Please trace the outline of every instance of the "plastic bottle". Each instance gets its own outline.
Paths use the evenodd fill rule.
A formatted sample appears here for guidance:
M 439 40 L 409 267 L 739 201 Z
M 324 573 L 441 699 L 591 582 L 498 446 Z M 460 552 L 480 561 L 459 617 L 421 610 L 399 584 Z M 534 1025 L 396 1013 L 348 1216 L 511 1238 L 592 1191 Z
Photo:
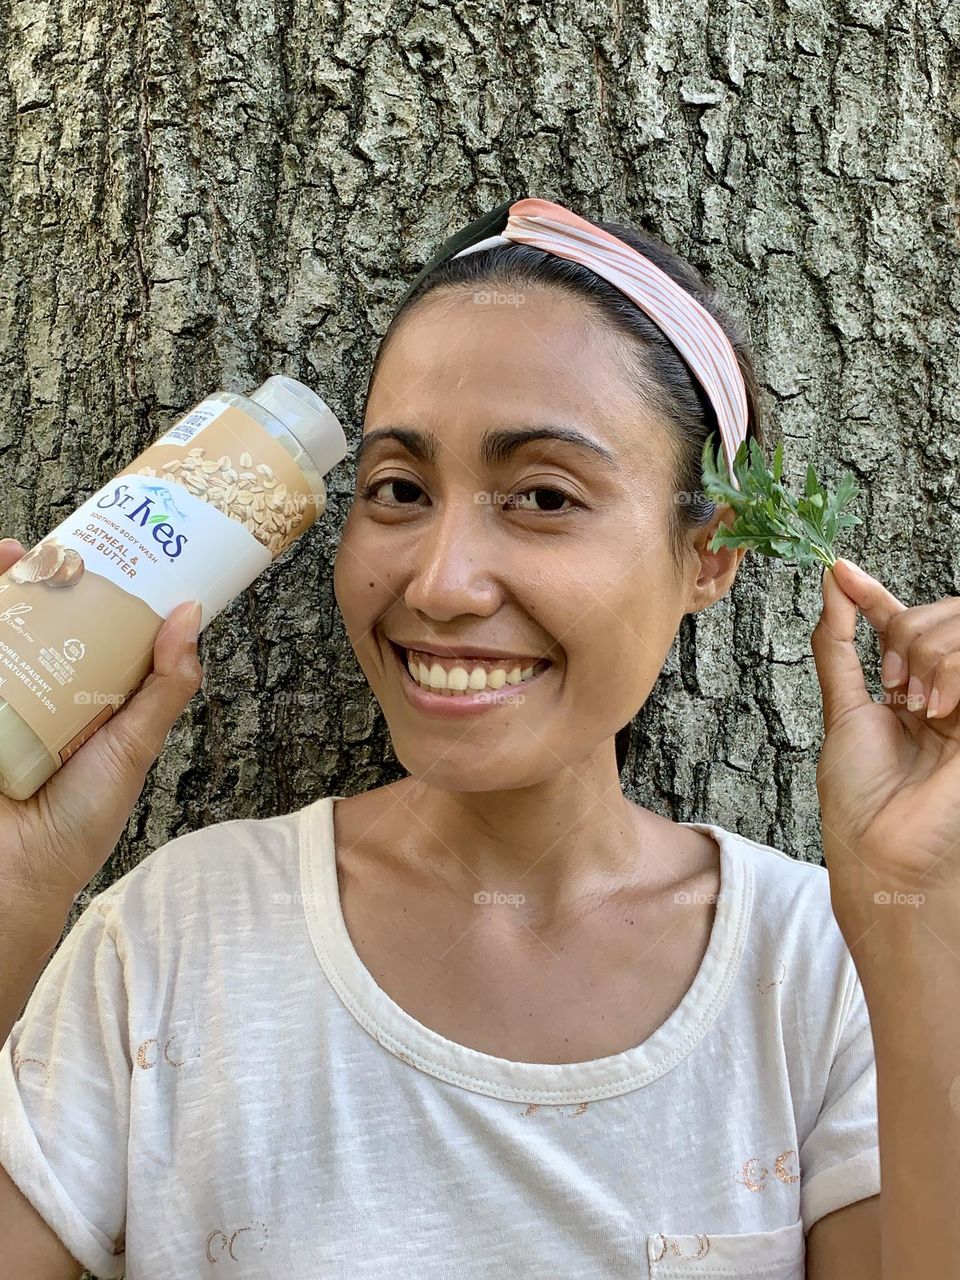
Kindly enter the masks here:
M 272 376 L 248 396 L 219 391 L 199 403 L 0 577 L 0 792 L 14 799 L 27 799 L 125 702 L 152 669 L 153 642 L 164 621 L 183 600 L 201 600 L 203 629 L 325 511 L 327 497 L 323 477 L 348 453 L 343 428 L 328 406 L 304 384 L 283 375 Z

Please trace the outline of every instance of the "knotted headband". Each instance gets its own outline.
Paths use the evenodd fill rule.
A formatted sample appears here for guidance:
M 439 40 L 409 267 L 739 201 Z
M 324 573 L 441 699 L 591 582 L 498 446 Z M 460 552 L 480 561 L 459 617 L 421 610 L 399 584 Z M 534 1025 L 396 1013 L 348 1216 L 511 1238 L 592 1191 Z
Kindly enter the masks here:
M 740 489 L 732 464 L 740 445 L 748 436 L 748 410 L 745 386 L 734 349 L 723 330 L 701 303 L 635 248 L 558 204 L 535 198 L 524 198 L 517 201 L 507 201 L 449 238 L 413 281 L 404 295 L 400 305 L 435 268 L 448 259 L 511 242 L 529 245 L 590 268 L 626 295 L 656 324 L 681 355 L 715 410 L 731 484 Z

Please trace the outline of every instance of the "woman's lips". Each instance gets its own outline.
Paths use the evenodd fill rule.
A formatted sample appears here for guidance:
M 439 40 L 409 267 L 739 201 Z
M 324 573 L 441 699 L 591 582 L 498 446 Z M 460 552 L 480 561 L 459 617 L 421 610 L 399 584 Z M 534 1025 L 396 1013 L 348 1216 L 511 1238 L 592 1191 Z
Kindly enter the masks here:
M 516 685 L 506 685 L 496 690 L 486 689 L 479 691 L 447 694 L 425 690 L 411 675 L 407 666 L 406 653 L 392 642 L 388 642 L 399 669 L 405 696 L 413 707 L 428 714 L 453 718 L 461 716 L 478 714 L 498 706 L 520 706 L 528 688 L 536 683 L 551 670 L 552 664 L 540 672 L 529 677 Z

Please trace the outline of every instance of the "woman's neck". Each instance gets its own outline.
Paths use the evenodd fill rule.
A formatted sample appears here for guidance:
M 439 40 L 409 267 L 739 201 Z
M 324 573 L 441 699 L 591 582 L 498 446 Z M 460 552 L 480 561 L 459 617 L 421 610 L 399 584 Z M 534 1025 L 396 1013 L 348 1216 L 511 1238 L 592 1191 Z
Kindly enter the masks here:
M 453 792 L 436 787 L 408 776 L 384 790 L 387 807 L 382 815 L 397 856 L 413 868 L 431 871 L 458 893 L 524 894 L 545 916 L 559 916 L 580 908 L 596 894 L 605 896 L 626 882 L 658 894 L 690 872 L 677 841 L 675 823 L 626 799 L 618 782 L 563 774 L 535 786 L 495 792 Z

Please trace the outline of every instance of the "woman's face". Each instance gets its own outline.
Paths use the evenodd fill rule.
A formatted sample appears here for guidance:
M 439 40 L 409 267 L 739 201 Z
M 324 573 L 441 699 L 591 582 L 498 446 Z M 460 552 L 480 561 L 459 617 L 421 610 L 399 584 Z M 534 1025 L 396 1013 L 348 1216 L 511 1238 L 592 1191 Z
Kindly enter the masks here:
M 385 350 L 368 400 L 354 498 L 335 559 L 334 590 L 356 656 L 383 710 L 397 757 L 410 774 L 453 791 L 505 790 L 542 782 L 565 770 L 615 769 L 613 735 L 643 705 L 664 663 L 683 614 L 705 606 L 727 590 L 740 556 L 704 551 L 707 534 L 691 540 L 683 573 L 679 575 L 668 546 L 668 518 L 674 497 L 668 434 L 640 405 L 625 372 L 623 339 L 581 302 L 552 289 L 526 293 L 512 306 L 454 289 L 433 294 L 404 319 Z M 440 673 L 459 668 L 448 683 L 468 685 L 467 692 L 425 692 L 408 672 L 409 651 L 416 651 L 413 668 L 442 685 Z

